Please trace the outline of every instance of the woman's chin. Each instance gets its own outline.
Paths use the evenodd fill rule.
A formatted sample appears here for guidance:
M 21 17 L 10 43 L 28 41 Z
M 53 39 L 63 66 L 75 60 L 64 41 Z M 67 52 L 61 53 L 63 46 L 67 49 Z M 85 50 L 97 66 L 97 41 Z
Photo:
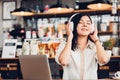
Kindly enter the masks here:
M 85 32 L 87 33 L 84 32 L 79 35 L 84 36 L 88 36 L 90 33 Z
M 80 34 L 80 36 L 88 36 L 90 34 Z

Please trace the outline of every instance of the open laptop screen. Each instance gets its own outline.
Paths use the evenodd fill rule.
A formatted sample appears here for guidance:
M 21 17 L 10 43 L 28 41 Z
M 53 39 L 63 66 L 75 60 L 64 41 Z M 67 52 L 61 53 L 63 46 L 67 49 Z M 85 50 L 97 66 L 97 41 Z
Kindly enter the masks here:
M 19 58 L 21 69 L 23 77 L 24 80 L 52 80 L 51 75 L 50 67 L 49 64 L 48 59 L 46 55 L 20 55 Z

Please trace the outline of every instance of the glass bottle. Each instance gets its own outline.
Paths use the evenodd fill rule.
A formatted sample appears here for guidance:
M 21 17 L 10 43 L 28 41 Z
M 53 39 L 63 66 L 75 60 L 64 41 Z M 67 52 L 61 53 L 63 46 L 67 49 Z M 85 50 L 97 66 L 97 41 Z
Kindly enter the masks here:
M 117 13 L 117 0 L 113 0 L 112 3 L 112 13 L 113 15 Z
M 38 5 L 36 5 L 36 13 L 40 13 L 40 10 Z
M 79 0 L 76 0 L 75 3 L 75 10 L 78 10 L 79 8 Z

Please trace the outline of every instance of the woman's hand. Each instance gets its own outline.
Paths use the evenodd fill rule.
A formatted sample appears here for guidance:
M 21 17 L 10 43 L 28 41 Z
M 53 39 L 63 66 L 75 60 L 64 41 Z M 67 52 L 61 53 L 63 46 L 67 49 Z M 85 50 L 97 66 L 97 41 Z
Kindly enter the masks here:
M 97 36 L 98 32 L 98 31 L 96 27 L 93 28 L 95 29 L 93 34 L 90 34 L 91 39 L 95 42 L 98 40 L 98 34 Z
M 108 62 L 110 59 L 110 57 L 106 52 L 104 48 L 99 41 L 97 34 L 98 34 L 97 28 L 95 26 L 95 32 L 91 35 L 90 36 L 91 38 L 94 42 L 96 46 L 96 49 L 97 53 L 96 51 L 98 61 L 100 64 L 104 64 L 108 63 Z
M 68 23 L 66 27 L 66 32 L 68 36 L 68 38 L 71 38 L 72 40 L 73 36 L 73 33 L 70 27 L 70 23 Z

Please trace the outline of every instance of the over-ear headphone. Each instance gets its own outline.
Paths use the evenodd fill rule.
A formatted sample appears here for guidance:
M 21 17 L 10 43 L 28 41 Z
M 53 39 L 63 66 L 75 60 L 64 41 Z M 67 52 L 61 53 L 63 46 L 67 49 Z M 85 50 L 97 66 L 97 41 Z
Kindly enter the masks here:
M 75 16 L 79 14 L 80 13 L 76 13 L 74 14 L 70 17 L 68 21 L 70 29 L 73 31 L 74 29 L 74 22 L 72 20 Z M 92 26 L 90 34 L 93 34 L 95 29 L 94 28 L 94 24 L 92 22 Z
M 76 13 L 74 14 L 70 17 L 68 21 L 70 29 L 73 31 L 74 29 L 74 24 L 72 20 L 74 16 L 75 16 L 79 13 Z
M 92 24 L 91 30 L 90 34 L 93 34 L 95 30 L 94 26 L 95 26 L 93 22 Z

